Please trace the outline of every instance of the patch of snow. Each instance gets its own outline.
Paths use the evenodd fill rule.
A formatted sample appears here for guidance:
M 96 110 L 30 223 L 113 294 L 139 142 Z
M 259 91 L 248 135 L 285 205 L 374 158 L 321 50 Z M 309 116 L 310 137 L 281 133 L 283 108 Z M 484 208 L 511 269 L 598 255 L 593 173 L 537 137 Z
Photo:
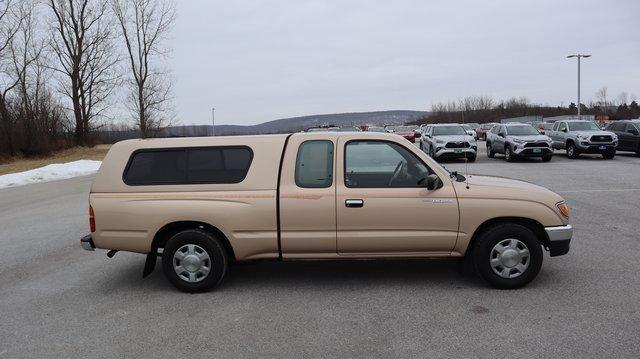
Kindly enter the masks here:
M 59 164 L 53 164 L 27 171 L 17 173 L 13 173 L 0 176 L 0 189 L 4 188 L 49 181 L 65 179 L 92 174 L 98 170 L 102 161 L 84 160 L 79 160 L 71 162 Z

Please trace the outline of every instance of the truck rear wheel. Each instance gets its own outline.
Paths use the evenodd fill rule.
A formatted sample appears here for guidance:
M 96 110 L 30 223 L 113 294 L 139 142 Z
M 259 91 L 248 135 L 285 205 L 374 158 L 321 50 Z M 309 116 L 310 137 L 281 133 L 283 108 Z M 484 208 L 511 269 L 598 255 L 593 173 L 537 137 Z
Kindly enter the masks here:
M 208 291 L 219 284 L 226 273 L 228 265 L 228 259 L 225 251 L 220 241 L 207 232 L 197 229 L 190 229 L 179 232 L 169 239 L 164 249 L 162 256 L 163 271 L 168 280 L 177 288 L 183 291 L 192 293 Z
M 472 250 L 471 254 L 475 269 L 480 276 L 493 287 L 504 289 L 514 289 L 524 286 L 536 277 L 542 265 L 543 254 L 540 242 L 534 233 L 528 228 L 518 224 L 506 223 L 492 226 L 485 230 L 477 239 Z

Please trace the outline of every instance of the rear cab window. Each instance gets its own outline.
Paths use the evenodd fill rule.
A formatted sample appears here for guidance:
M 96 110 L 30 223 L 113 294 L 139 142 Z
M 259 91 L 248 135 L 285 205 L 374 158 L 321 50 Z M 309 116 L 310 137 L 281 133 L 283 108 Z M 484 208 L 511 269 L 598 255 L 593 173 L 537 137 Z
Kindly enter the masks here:
M 333 182 L 333 156 L 334 146 L 332 141 L 326 140 L 311 140 L 303 142 L 299 147 L 296 160 L 295 175 L 295 182 L 298 187 L 303 188 L 326 188 L 331 186 Z
M 146 149 L 137 150 L 131 156 L 123 175 L 124 183 L 131 186 L 146 185 L 213 184 L 229 184 L 242 182 L 246 176 L 253 158 L 253 151 L 248 146 L 218 146 L 212 147 Z

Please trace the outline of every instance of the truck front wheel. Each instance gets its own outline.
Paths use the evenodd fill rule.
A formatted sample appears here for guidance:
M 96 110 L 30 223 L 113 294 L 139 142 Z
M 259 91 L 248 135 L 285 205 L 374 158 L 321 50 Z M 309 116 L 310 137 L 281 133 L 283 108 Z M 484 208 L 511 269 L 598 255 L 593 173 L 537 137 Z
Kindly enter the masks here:
M 566 146 L 566 151 L 567 157 L 571 159 L 575 159 L 578 158 L 579 154 L 579 153 L 574 143 L 573 142 L 569 142 Z
M 541 245 L 534 232 L 528 228 L 518 224 L 505 223 L 492 226 L 482 232 L 475 242 L 471 255 L 477 273 L 487 282 L 494 287 L 502 289 L 514 289 L 524 286 L 536 277 L 542 265 L 543 255 Z
M 190 229 L 179 232 L 169 239 L 164 248 L 162 255 L 162 262 L 164 274 L 175 287 L 183 291 L 192 293 L 208 291 L 219 284 L 227 271 L 228 259 L 225 251 L 220 241 L 207 232 L 197 229 Z

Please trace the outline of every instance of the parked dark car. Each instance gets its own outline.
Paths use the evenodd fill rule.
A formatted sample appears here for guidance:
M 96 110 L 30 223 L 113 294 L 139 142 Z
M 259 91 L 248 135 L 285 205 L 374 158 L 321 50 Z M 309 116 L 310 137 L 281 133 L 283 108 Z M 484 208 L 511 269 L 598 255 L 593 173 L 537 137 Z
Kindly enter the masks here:
M 615 133 L 618 137 L 618 141 L 617 151 L 629 151 L 634 152 L 640 157 L 640 120 L 622 120 L 609 123 L 606 127 L 607 131 Z

